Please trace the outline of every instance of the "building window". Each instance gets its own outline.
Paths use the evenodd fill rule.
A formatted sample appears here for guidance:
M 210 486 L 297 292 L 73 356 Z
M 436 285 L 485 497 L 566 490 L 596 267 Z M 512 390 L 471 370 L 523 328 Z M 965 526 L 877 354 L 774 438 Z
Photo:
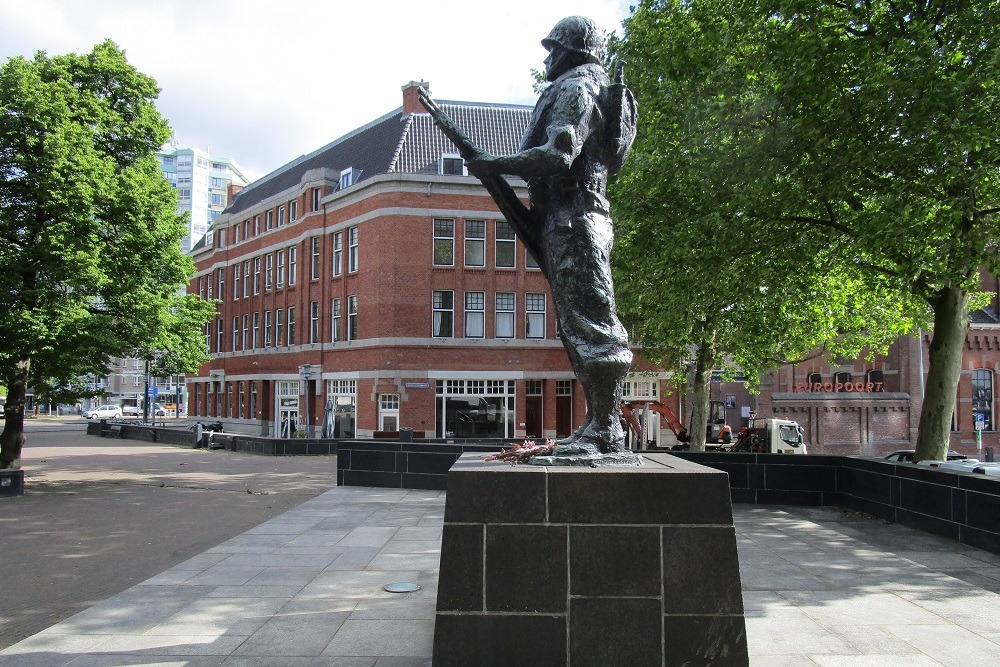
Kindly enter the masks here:
M 249 317 L 246 313 L 242 317 L 242 344 L 241 346 L 244 350 L 248 348 L 249 336 Z
M 435 337 L 453 337 L 453 314 L 454 306 L 453 301 L 454 295 L 453 291 L 434 290 L 432 300 L 433 311 L 432 334 Z
M 269 231 L 273 229 L 273 210 L 268 210 L 265 215 L 266 221 L 265 230 Z
M 245 401 L 244 382 L 237 382 L 237 406 L 238 404 L 237 418 L 242 420 L 245 416 Z
M 335 232 L 333 235 L 333 248 L 332 271 L 332 275 L 335 277 L 342 275 L 343 245 L 343 232 Z
M 341 312 L 341 298 L 333 298 L 331 304 L 332 323 L 331 332 L 331 341 L 336 342 L 341 340 L 340 334 Z
M 217 345 L 216 349 L 219 353 L 223 352 L 224 346 L 224 322 L 222 318 L 217 318 Z
M 264 347 L 267 348 L 271 347 L 272 343 L 272 322 L 271 311 L 267 310 L 264 314 Z
M 348 321 L 347 340 L 356 340 L 358 337 L 358 299 L 356 295 L 348 296 Z
M 311 204 L 311 211 L 315 212 L 320 210 L 321 191 L 321 187 L 315 187 L 311 189 L 311 196 L 310 200 Z
M 993 372 L 987 369 L 972 370 L 972 395 L 973 417 L 974 421 L 984 421 L 983 430 L 994 431 L 993 414 Z
M 357 380 L 327 380 L 327 400 L 333 407 L 333 429 L 332 436 L 336 438 L 352 438 L 355 434 Z
M 357 226 L 348 229 L 348 272 L 351 273 L 357 272 L 359 268 L 359 231 Z
M 319 278 L 320 256 L 320 237 L 316 236 L 311 238 L 311 279 L 315 280 Z
M 294 345 L 296 340 L 296 336 L 295 323 L 296 325 L 295 311 L 295 307 L 288 307 L 287 312 L 287 321 L 288 329 L 287 344 L 290 346 Z
M 495 296 L 496 307 L 495 324 L 495 338 L 514 338 L 515 334 L 515 294 L 511 292 L 498 292 Z
M 276 287 L 280 289 L 284 286 L 285 274 L 285 250 L 280 250 L 276 252 L 276 262 L 277 266 L 276 279 Z
M 353 168 L 349 168 L 342 170 L 339 183 L 340 185 L 340 189 L 345 189 L 353 184 Z
M 250 381 L 250 399 L 249 412 L 248 416 L 252 419 L 256 417 L 257 413 L 256 409 L 257 401 L 257 381 Z
M 513 230 L 509 223 L 501 221 L 496 221 L 496 240 L 495 244 L 496 260 L 496 268 L 514 268 L 516 265 L 516 238 Z
M 275 344 L 277 348 L 285 345 L 284 332 L 284 309 L 276 309 L 275 314 Z
M 210 273 L 205 279 L 207 286 L 207 300 L 212 301 L 214 296 L 213 291 L 213 279 Z
M 436 380 L 436 437 L 513 438 L 515 422 L 514 402 L 515 396 L 515 382 L 511 380 Z
M 820 373 L 810 373 L 807 377 L 807 381 L 811 391 L 822 391 L 822 377 Z
M 260 257 L 255 257 L 253 260 L 253 289 L 254 295 L 259 294 L 261 285 L 260 281 L 261 265 Z
M 220 193 L 212 193 L 211 196 L 211 205 L 216 206 L 221 206 L 225 204 L 225 195 Z
M 442 154 L 440 162 L 440 173 L 443 175 L 466 175 L 465 162 L 460 156 L 452 154 Z
M 277 210 L 277 226 L 280 227 L 284 226 L 285 222 L 285 206 L 279 206 Z
M 884 386 L 884 373 L 880 370 L 869 370 L 866 377 L 866 381 L 869 386 L 866 387 L 866 391 L 882 392 L 885 391 Z
M 238 351 L 239 347 L 239 316 L 234 316 L 232 320 L 232 336 L 231 349 L 233 352 Z
M 289 265 L 288 270 L 288 284 L 290 287 L 295 285 L 297 280 L 297 246 L 292 246 L 288 248 L 288 261 Z
M 257 215 L 253 217 L 254 223 L 254 231 L 253 229 L 254 236 L 260 235 L 261 225 L 261 215 Z
M 224 292 L 225 272 L 225 268 L 217 268 L 217 293 L 219 299 L 224 299 Z
M 527 338 L 545 338 L 545 319 L 546 297 L 545 293 L 526 293 L 525 298 L 526 302 L 525 306 L 526 316 L 526 330 L 525 334 Z
M 259 336 L 260 322 L 260 317 L 259 313 L 253 313 L 252 348 L 255 349 L 259 349 L 260 340 Z
M 433 264 L 437 266 L 454 266 L 454 220 L 450 219 L 434 219 L 434 226 L 433 249 Z
M 465 292 L 465 338 L 483 338 L 485 335 L 485 292 Z
M 840 392 L 848 392 L 847 386 L 849 385 L 853 387 L 853 383 L 851 373 L 847 372 L 840 372 L 835 375 L 835 391 Z
M 297 201 L 288 201 L 289 217 L 289 223 L 295 222 L 297 218 Z
M 242 297 L 241 289 L 242 287 L 242 278 L 241 265 L 238 261 L 233 267 L 233 282 L 234 288 L 233 299 L 236 300 Z
M 481 220 L 465 220 L 465 266 L 472 267 L 485 267 L 485 221 Z
M 310 301 L 310 343 L 319 343 L 319 306 L 318 301 Z
M 249 218 L 243 221 L 243 236 L 244 240 L 250 239 L 250 232 L 251 228 L 250 226 L 251 222 Z
M 380 430 L 394 432 L 399 430 L 399 394 L 380 394 L 379 409 L 379 422 Z
M 243 261 L 243 287 L 242 291 L 243 297 L 248 297 L 251 295 L 250 288 L 250 279 L 251 277 L 250 260 Z
M 273 288 L 273 253 L 270 253 L 265 256 L 265 290 L 270 292 Z

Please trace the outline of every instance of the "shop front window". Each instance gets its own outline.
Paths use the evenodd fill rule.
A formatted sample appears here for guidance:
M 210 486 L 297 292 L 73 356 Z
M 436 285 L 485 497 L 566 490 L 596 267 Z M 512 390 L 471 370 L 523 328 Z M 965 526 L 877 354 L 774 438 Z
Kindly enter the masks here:
M 973 415 L 974 421 L 981 421 L 985 424 L 981 430 L 990 431 L 995 430 L 993 420 L 993 372 L 986 369 L 973 370 L 972 380 L 973 390 Z
M 514 427 L 515 385 L 513 380 L 437 380 L 437 416 L 436 425 L 437 437 L 460 438 L 513 438 Z

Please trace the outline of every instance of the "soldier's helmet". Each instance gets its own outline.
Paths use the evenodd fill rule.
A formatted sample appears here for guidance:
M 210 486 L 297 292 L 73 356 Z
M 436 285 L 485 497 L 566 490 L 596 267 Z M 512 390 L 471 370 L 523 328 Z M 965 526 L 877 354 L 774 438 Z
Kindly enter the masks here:
M 594 62 L 600 62 L 604 54 L 606 46 L 604 35 L 590 18 L 579 16 L 570 16 L 559 21 L 541 43 L 546 49 L 550 50 L 557 45 L 569 50 L 585 54 Z

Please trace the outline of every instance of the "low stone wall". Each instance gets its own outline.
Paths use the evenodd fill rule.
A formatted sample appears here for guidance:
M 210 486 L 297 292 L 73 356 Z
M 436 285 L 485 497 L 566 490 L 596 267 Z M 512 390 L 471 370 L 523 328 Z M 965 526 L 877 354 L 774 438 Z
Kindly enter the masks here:
M 337 486 L 365 486 L 389 488 L 446 489 L 448 471 L 459 457 L 466 452 L 490 453 L 499 451 L 502 443 L 490 444 L 418 442 L 410 443 L 396 441 L 352 440 L 341 442 L 338 449 L 337 474 Z

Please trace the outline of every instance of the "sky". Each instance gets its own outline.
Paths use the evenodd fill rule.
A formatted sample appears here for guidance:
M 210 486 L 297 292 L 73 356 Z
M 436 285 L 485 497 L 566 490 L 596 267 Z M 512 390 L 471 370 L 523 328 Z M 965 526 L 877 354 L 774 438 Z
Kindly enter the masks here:
M 359 2 L 331 0 L 0 0 L 0 64 L 15 56 L 31 57 L 40 50 L 51 55 L 88 52 L 107 37 L 119 44 L 134 67 L 155 78 L 162 91 L 156 105 L 170 123 L 180 147 L 208 148 L 213 155 L 234 158 L 252 181 L 401 106 L 403 85 L 412 80 L 427 80 L 435 99 L 534 105 L 531 68 L 542 70 L 546 53 L 539 42 L 559 19 L 574 14 L 589 16 L 603 29 L 621 31 L 621 22 L 629 13 L 629 0 L 363 0 Z

